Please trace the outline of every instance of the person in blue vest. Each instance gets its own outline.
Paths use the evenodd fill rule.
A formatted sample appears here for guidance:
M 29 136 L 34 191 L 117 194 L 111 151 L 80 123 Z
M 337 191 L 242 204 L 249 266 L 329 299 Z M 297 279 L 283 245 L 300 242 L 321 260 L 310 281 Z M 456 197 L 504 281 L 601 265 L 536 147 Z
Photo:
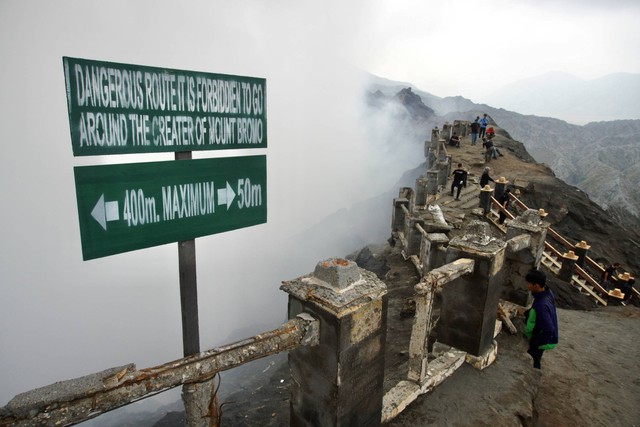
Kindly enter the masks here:
M 486 112 L 481 119 L 479 121 L 480 126 L 478 138 L 482 139 L 485 135 L 489 120 L 488 120 Z
M 546 283 L 546 277 L 544 273 L 536 269 L 532 269 L 526 274 L 525 279 L 529 291 L 532 293 L 534 300 L 531 308 L 525 312 L 525 321 L 526 321 L 524 333 L 529 340 L 529 345 L 528 354 L 532 356 L 533 360 L 533 367 L 537 369 L 541 369 L 541 359 L 544 351 L 555 348 L 558 343 L 558 326 L 554 295 L 548 287 Z

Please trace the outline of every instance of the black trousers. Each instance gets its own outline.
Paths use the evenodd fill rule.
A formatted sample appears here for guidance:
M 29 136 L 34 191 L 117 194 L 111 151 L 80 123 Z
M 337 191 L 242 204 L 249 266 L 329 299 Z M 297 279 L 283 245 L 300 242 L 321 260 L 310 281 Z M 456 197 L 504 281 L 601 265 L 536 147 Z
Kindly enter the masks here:
M 533 367 L 537 369 L 541 369 L 541 360 L 544 350 L 538 348 L 538 344 L 534 343 L 530 343 L 529 348 L 527 352 L 532 356 L 533 360 Z
M 456 185 L 458 184 L 454 182 L 453 182 L 451 186 L 451 195 L 453 196 L 455 186 L 456 188 L 457 186 L 457 191 L 456 198 L 459 198 L 461 190 L 463 186 L 463 184 Z

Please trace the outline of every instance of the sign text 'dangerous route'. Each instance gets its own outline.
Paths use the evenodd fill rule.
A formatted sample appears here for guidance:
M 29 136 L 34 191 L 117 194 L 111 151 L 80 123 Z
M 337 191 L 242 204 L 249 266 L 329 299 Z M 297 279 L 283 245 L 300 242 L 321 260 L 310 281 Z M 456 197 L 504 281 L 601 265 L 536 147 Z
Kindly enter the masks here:
M 266 79 L 177 70 L 63 57 L 73 152 L 75 156 L 249 148 L 267 148 L 266 100 Z

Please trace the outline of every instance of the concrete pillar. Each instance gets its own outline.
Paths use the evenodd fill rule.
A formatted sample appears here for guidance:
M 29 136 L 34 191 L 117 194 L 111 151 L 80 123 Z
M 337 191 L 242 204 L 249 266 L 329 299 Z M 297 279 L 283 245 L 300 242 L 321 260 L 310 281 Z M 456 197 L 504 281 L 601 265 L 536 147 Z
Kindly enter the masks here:
M 437 145 L 438 141 L 441 139 L 440 136 L 440 131 L 437 126 L 436 127 L 432 129 L 431 136 L 431 140 L 432 144 Z
M 453 127 L 453 132 L 456 132 L 460 138 L 466 137 L 468 128 L 469 123 L 468 121 L 454 120 Z
M 588 252 L 591 246 L 586 243 L 588 242 L 584 241 L 580 241 L 580 242 L 576 244 L 574 248 L 575 252 L 575 253 L 578 257 L 578 259 L 576 263 L 577 265 L 584 269 L 585 267 L 586 261 L 587 255 L 588 257 Z
M 499 201 L 505 192 L 507 185 L 510 182 L 504 178 L 506 177 L 500 177 L 499 179 L 495 181 L 494 198 Z
M 533 267 L 535 263 L 535 256 L 531 249 L 531 239 L 530 235 L 525 233 L 515 236 L 507 241 L 507 249 L 505 263 L 505 279 L 503 288 L 502 299 L 524 307 L 529 306 L 532 301 L 532 296 L 527 287 L 524 277 Z
M 437 127 L 433 129 L 432 130 L 431 137 L 430 141 L 429 139 L 425 140 L 424 145 L 424 150 L 425 156 L 427 159 L 430 155 L 430 151 L 434 151 L 434 153 L 437 149 L 439 138 L 440 140 L 439 131 Z
M 423 174 L 416 179 L 415 188 L 415 206 L 425 206 L 427 202 L 427 176 Z
M 483 212 L 485 215 L 489 213 L 491 208 L 491 198 L 493 191 L 493 190 L 488 184 L 483 188 L 481 189 L 480 196 L 480 207 L 482 208 Z
M 436 169 L 438 173 L 437 178 L 437 184 L 439 188 L 446 186 L 447 182 L 448 174 L 447 176 L 448 165 L 446 161 L 444 162 L 438 162 L 436 168 L 438 169 Z
M 446 178 L 450 177 L 452 172 L 452 157 L 451 155 L 447 155 L 446 157 L 447 165 Z M 445 181 L 445 186 L 446 184 L 446 179 Z
M 406 234 L 405 234 L 407 241 L 406 247 L 404 248 L 405 252 L 405 256 L 419 255 L 421 246 L 422 238 L 422 233 L 417 229 L 415 225 L 418 224 L 422 227 L 426 222 L 422 219 L 408 217 L 405 221 L 406 221 Z
M 446 259 L 447 264 L 464 257 L 475 260 L 475 266 L 472 274 L 465 275 L 443 286 L 441 313 L 437 328 L 438 341 L 477 356 L 483 356 L 494 348 L 493 344 L 497 310 L 502 288 L 504 263 L 506 242 L 492 238 L 488 223 L 473 220 L 463 236 L 454 237 L 448 244 Z
M 434 148 L 429 150 L 429 154 L 426 161 L 426 169 L 429 170 L 433 169 L 437 161 L 437 150 Z
M 570 283 L 573 273 L 575 264 L 578 259 L 578 255 L 575 255 L 574 251 L 568 251 L 562 255 L 562 264 L 558 275 L 560 279 Z
M 441 140 L 444 140 L 448 142 L 450 138 L 452 135 L 452 125 L 448 123 L 445 123 L 440 134 Z
M 386 285 L 372 273 L 357 267 L 355 262 L 334 258 L 318 263 L 313 274 L 284 282 L 281 288 L 289 294 L 288 317 L 293 318 L 302 313 L 308 313 L 320 321 L 320 332 L 319 345 L 311 347 L 304 346 L 289 352 L 289 362 L 292 378 L 291 385 L 290 426 L 334 426 L 338 427 L 357 426 L 380 426 L 382 409 L 387 306 Z
M 405 210 L 403 207 L 408 211 L 409 205 L 409 201 L 405 198 L 396 198 L 393 202 L 394 207 L 392 215 L 392 232 L 397 232 L 403 229 L 405 222 Z
M 546 214 L 543 209 L 538 211 L 530 209 L 517 216 L 514 220 L 507 222 L 507 228 L 506 239 L 508 240 L 522 234 L 528 234 L 530 237 L 530 249 L 534 258 L 534 264 L 532 267 L 538 268 L 543 254 L 547 231 L 550 224 L 544 220 Z
M 446 257 L 446 247 L 450 239 L 443 233 L 427 233 L 426 237 L 422 238 L 422 243 L 420 251 L 420 258 L 422 262 L 422 273 L 423 275 L 431 271 L 444 265 Z
M 437 153 L 438 157 L 438 161 L 441 162 L 446 160 L 446 146 L 447 142 L 444 140 L 440 140 L 438 144 L 438 148 Z
M 426 189 L 427 195 L 434 195 L 437 193 L 438 185 L 438 171 L 436 170 L 429 170 L 426 174 L 427 178 Z

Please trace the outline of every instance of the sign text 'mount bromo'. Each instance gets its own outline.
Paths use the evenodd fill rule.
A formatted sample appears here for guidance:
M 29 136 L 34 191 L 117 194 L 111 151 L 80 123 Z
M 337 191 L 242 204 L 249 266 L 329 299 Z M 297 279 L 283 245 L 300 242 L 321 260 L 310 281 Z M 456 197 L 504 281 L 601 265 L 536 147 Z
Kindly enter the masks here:
M 264 223 L 267 219 L 266 180 L 266 156 L 255 156 L 174 161 L 74 167 L 83 256 L 86 260 L 227 231 Z
M 74 156 L 253 148 L 267 148 L 266 98 L 266 79 L 258 78 L 168 69 L 63 57 L 72 144 Z

